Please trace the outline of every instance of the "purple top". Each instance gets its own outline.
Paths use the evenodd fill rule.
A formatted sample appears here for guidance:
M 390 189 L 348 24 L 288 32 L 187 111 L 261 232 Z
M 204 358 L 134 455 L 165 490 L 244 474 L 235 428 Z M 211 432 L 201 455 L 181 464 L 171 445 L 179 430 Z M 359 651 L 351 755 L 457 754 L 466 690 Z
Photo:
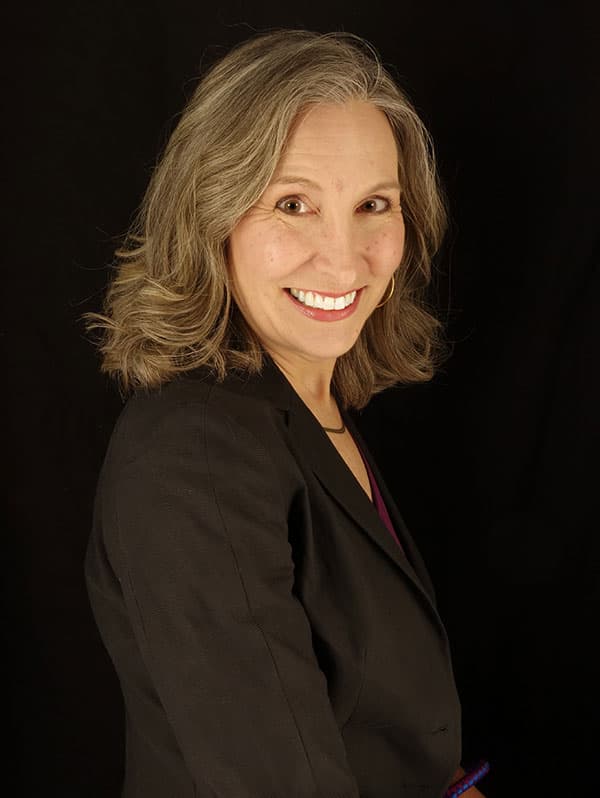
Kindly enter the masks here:
M 392 536 L 393 536 L 401 550 L 404 554 L 404 550 L 396 534 L 391 520 L 383 499 L 372 471 L 365 457 L 361 453 L 369 479 L 375 507 L 382 521 Z

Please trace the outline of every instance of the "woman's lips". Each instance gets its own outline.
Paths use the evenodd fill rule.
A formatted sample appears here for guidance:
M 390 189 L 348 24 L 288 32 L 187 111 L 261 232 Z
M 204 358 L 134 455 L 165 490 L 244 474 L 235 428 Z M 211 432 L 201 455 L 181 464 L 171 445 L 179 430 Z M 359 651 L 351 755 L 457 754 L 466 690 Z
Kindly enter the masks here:
M 353 302 L 345 308 L 341 309 L 326 310 L 322 308 L 311 307 L 304 304 L 294 297 L 287 288 L 283 290 L 292 304 L 304 315 L 313 320 L 331 322 L 342 320 L 352 315 L 358 306 L 363 289 L 358 289 Z M 334 298 L 345 295 L 351 292 L 346 292 L 341 294 L 328 294 L 325 296 L 330 296 Z

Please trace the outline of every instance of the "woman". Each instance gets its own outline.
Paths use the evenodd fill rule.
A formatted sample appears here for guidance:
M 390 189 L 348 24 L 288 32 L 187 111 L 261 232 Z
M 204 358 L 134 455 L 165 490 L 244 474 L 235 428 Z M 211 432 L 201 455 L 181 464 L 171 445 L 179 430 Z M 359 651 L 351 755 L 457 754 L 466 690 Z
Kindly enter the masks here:
M 103 367 L 131 394 L 114 430 L 99 481 L 85 572 L 95 617 L 123 688 L 128 728 L 124 796 L 251 798 L 439 798 L 460 776 L 460 713 L 445 634 L 425 567 L 384 483 L 348 413 L 389 385 L 430 379 L 439 347 L 438 324 L 420 300 L 445 223 L 428 137 L 412 107 L 365 43 L 349 34 L 322 34 L 284 29 L 256 37 L 233 50 L 206 74 L 185 110 L 156 169 L 106 299 L 105 314 L 91 317 L 89 327 L 102 327 Z

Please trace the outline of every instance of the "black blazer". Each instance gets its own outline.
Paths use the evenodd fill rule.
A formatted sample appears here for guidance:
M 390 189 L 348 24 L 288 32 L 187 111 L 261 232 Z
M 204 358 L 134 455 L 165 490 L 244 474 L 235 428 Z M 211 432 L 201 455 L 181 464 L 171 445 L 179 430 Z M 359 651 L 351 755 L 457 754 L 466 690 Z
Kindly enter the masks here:
M 127 402 L 114 429 L 99 481 L 86 565 L 87 585 L 96 620 L 120 680 L 126 709 L 126 769 L 123 796 L 133 798 L 440 798 L 460 761 L 460 713 L 445 631 L 435 608 L 433 589 L 422 561 L 388 490 L 348 414 L 344 419 L 367 456 L 408 559 L 403 554 L 323 429 L 270 359 L 260 377 L 230 376 L 220 385 L 202 368 L 151 392 L 138 393 Z

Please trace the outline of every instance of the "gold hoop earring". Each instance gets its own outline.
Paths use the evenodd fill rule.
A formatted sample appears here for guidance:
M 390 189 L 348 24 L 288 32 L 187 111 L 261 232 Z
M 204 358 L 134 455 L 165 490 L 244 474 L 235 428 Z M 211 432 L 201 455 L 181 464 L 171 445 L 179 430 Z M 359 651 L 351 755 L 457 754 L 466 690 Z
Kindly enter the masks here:
M 394 292 L 395 288 L 395 276 L 396 275 L 392 274 L 392 281 L 391 288 L 387 297 L 383 302 L 377 305 L 376 304 L 376 309 L 381 307 L 387 303 L 391 298 Z

